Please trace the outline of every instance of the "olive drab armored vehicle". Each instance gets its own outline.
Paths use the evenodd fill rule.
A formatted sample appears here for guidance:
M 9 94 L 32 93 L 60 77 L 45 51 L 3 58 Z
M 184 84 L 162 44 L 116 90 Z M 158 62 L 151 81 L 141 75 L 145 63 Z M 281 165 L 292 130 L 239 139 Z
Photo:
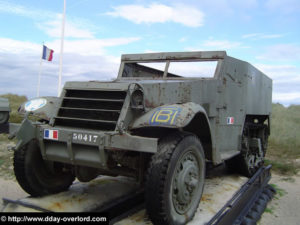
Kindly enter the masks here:
M 154 224 L 185 224 L 193 218 L 201 199 L 205 177 L 206 164 L 210 162 L 215 165 L 225 162 L 231 170 L 250 176 L 262 166 L 270 132 L 270 124 L 272 89 L 272 80 L 248 63 L 229 56 L 223 51 L 205 51 L 201 52 L 187 52 L 136 54 L 123 55 L 117 79 L 110 82 L 66 82 L 60 97 L 45 97 L 33 99 L 21 105 L 19 112 L 25 115 L 20 127 L 10 135 L 17 137 L 18 142 L 14 150 L 14 170 L 17 180 L 23 189 L 33 196 L 40 196 L 67 190 L 75 178 L 86 183 L 99 175 L 124 176 L 134 177 L 145 189 L 146 210 Z M 34 122 L 28 119 L 29 114 L 39 119 Z
M 0 133 L 8 133 L 9 125 L 8 127 L 8 122 L 9 118 L 10 108 L 8 99 L 4 98 L 0 98 Z

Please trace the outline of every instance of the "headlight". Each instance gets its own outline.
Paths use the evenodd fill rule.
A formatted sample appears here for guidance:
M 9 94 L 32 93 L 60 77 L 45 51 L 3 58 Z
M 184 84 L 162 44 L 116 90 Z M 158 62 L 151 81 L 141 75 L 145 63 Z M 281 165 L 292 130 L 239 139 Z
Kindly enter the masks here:
M 30 112 L 36 111 L 37 110 L 43 107 L 47 104 L 47 100 L 44 98 L 36 98 L 38 99 L 33 99 L 26 102 L 24 106 L 25 111 Z
M 19 107 L 18 112 L 22 115 L 26 115 L 29 111 L 32 115 L 44 120 L 48 121 L 55 116 L 56 111 L 59 106 L 60 102 L 59 98 L 55 97 L 42 97 L 40 98 L 36 98 L 28 101 L 24 103 Z
M 142 91 L 140 90 L 136 90 L 132 93 L 131 98 L 131 107 L 135 109 L 144 109 L 144 96 Z

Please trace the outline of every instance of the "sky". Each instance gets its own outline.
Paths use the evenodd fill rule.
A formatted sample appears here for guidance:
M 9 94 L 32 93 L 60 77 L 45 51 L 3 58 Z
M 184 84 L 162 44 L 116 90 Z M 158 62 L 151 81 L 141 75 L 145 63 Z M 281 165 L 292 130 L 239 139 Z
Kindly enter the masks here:
M 110 80 L 116 78 L 119 68 L 120 54 L 175 51 L 197 51 L 226 50 L 228 55 L 249 62 L 273 79 L 273 102 L 288 106 L 292 104 L 300 104 L 300 0 L 201 0 L 167 0 L 155 1 L 137 0 L 133 1 L 121 0 L 108 1 L 100 0 L 66 0 L 66 24 L 63 60 L 63 83 L 67 81 Z M 54 0 L 50 1 L 42 0 L 0 0 L 0 94 L 11 93 L 22 95 L 32 98 L 36 96 L 39 70 L 43 43 L 54 51 L 54 57 L 52 62 L 42 61 L 41 96 L 56 96 L 59 70 L 60 43 L 63 0 Z

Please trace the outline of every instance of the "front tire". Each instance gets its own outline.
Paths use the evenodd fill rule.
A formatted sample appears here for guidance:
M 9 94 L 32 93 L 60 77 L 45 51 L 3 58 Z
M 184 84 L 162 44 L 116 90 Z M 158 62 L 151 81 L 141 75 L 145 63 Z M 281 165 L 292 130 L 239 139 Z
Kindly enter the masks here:
M 17 151 L 14 152 L 14 172 L 17 180 L 21 187 L 28 193 L 32 196 L 44 196 L 44 195 L 56 193 L 67 190 L 74 181 L 75 177 L 72 173 L 63 171 L 62 165 L 58 163 L 54 163 L 55 168 L 51 170 L 47 166 L 46 162 L 42 158 L 41 153 L 36 141 L 32 140 L 27 144 Z
M 187 133 L 178 132 L 163 138 L 159 141 L 158 151 L 152 158 L 148 171 L 146 183 L 146 208 L 150 218 L 155 225 L 164 224 L 162 225 L 185 224 L 193 218 L 198 207 L 203 191 L 205 176 L 205 161 L 204 152 L 200 141 L 195 135 Z

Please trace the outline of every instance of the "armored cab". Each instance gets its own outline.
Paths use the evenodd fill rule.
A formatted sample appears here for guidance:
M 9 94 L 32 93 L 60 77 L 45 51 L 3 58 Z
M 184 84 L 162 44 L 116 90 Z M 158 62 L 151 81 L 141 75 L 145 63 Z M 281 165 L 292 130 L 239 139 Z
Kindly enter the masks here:
M 76 177 L 83 182 L 89 181 L 99 175 L 120 175 L 134 177 L 145 189 L 146 208 L 151 219 L 155 224 L 184 224 L 192 219 L 201 199 L 205 177 L 206 162 L 210 162 L 216 165 L 225 161 L 229 168 L 248 176 L 253 175 L 258 168 L 262 166 L 270 130 L 271 101 L 272 97 L 272 80 L 249 63 L 230 57 L 224 51 L 184 52 L 140 54 L 123 55 L 117 79 L 111 82 L 92 81 L 88 82 L 67 82 L 59 98 L 49 97 L 37 98 L 24 103 L 20 108 L 20 113 L 25 113 L 25 119 L 15 135 L 19 141 L 15 149 L 14 162 L 15 175 L 22 188 L 34 197 L 66 190 Z M 37 117 L 38 122 L 32 122 L 26 117 L 30 114 Z

